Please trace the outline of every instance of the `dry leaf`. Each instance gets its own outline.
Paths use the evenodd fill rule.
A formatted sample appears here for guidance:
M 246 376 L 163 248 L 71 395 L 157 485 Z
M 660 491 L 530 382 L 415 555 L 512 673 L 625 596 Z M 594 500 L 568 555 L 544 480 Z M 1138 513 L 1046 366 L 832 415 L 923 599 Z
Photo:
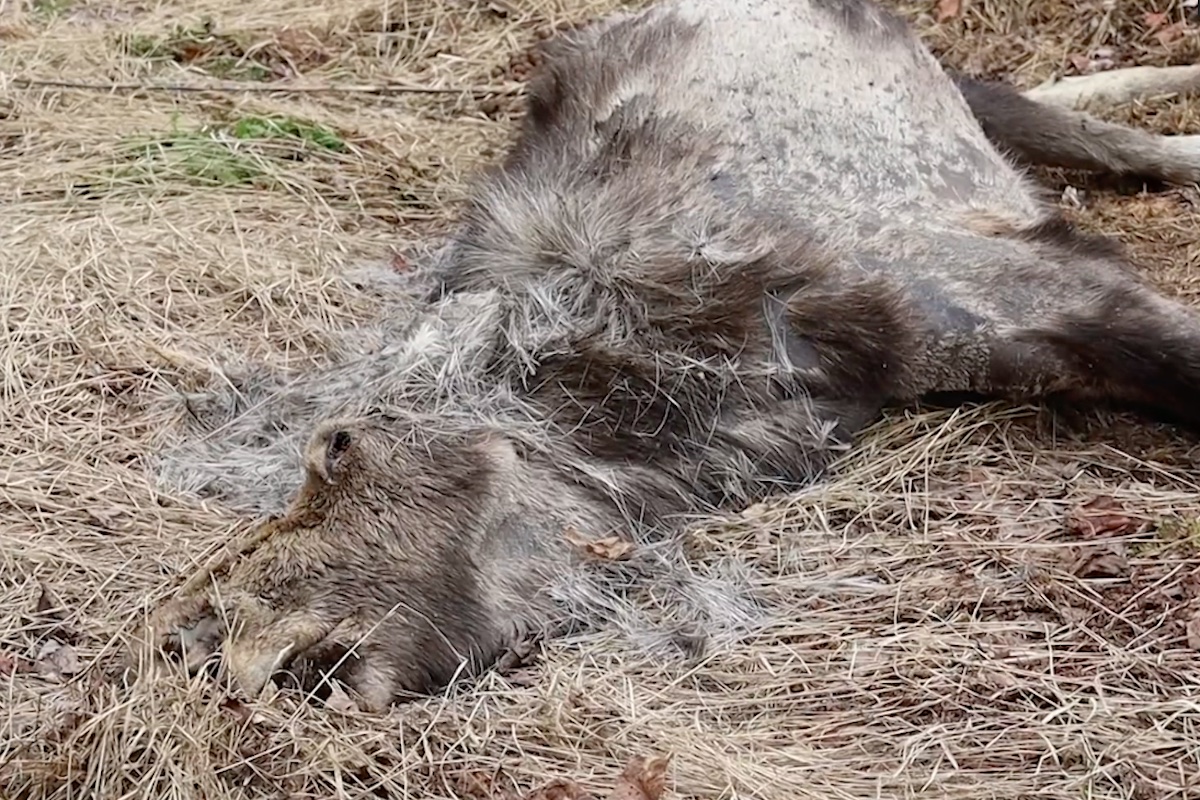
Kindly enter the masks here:
M 944 22 L 959 15 L 962 10 L 962 0 L 938 0 L 935 18 L 937 22 Z
M 1119 546 L 1089 546 L 1075 549 L 1076 556 L 1070 568 L 1071 572 L 1083 579 L 1116 578 L 1128 575 L 1130 566 L 1127 558 L 1123 552 L 1124 548 Z
M 1196 611 L 1186 625 L 1187 642 L 1188 646 L 1195 650 L 1200 650 L 1200 611 Z
M 55 596 L 45 584 L 39 582 L 40 592 L 35 608 L 35 613 L 41 615 L 47 615 L 61 607 L 61 605 Z
M 458 796 L 483 800 L 519 800 L 519 796 L 508 787 L 499 785 L 501 781 L 502 770 L 498 768 L 493 770 L 484 771 L 474 770 L 459 774 L 455 781 Z
M 1016 689 L 1021 686 L 1021 681 L 1014 677 L 1012 673 L 1006 670 L 998 668 L 983 668 L 981 677 L 986 684 L 996 689 L 1006 691 Z
M 30 38 L 34 35 L 31 27 L 12 24 L 0 25 L 0 40 L 13 40 Z
M 39 640 L 52 638 L 69 643 L 77 642 L 79 637 L 76 631 L 65 624 L 63 615 L 64 605 L 45 584 L 39 582 L 40 593 L 31 618 L 26 619 L 29 633 Z
M 1110 496 L 1097 496 L 1074 510 L 1069 516 L 1067 524 L 1068 532 L 1076 538 L 1093 540 L 1102 537 L 1127 535 L 1140 529 L 1143 523 L 1127 514 L 1121 504 Z M 1123 543 L 1109 541 L 1090 544 L 1072 549 L 1073 558 L 1069 568 L 1073 574 L 1085 579 L 1124 577 L 1129 574 L 1130 567 Z
M 494 669 L 500 674 L 505 674 L 518 668 L 530 664 L 538 646 L 538 640 L 534 638 L 528 638 L 515 644 L 506 650 L 495 663 Z
M 1186 23 L 1181 21 L 1172 24 L 1156 32 L 1154 35 L 1161 45 L 1167 45 L 1183 37 L 1186 31 Z
M 1067 57 L 1070 62 L 1080 74 L 1090 74 L 1115 68 L 1117 54 L 1114 48 L 1108 47 L 1101 47 L 1086 55 L 1082 54 L 1074 54 Z
M 121 513 L 115 510 L 89 509 L 86 513 L 89 524 L 97 528 L 104 530 L 112 530 L 117 527 L 117 524 L 121 517 Z
M 618 778 L 609 800 L 659 800 L 664 793 L 667 773 L 671 759 L 669 755 L 665 757 L 656 757 L 648 759 L 639 756 L 631 759 L 624 770 Z
M 282 51 L 282 58 L 295 62 L 288 67 L 320 65 L 329 61 L 331 56 L 320 39 L 311 32 L 295 29 L 286 29 L 276 34 L 277 42 Z
M 1069 61 L 1078 73 L 1085 74 L 1089 71 L 1090 60 L 1087 56 L 1078 54 L 1073 54 L 1068 57 Z
M 595 540 L 588 539 L 572 527 L 568 527 L 564 533 L 568 542 L 581 550 L 588 556 L 599 559 L 613 561 L 625 560 L 634 549 L 633 543 L 623 539 L 616 534 Z
M 502 18 L 507 18 L 515 13 L 514 9 L 508 2 L 499 2 L 499 0 L 493 0 L 488 3 L 487 10 L 491 13 Z
M 567 779 L 556 779 L 526 795 L 525 800 L 592 800 L 592 797 L 575 782 Z
M 220 703 L 221 709 L 229 713 L 239 721 L 244 724 L 251 721 L 252 712 L 246 704 L 236 698 L 228 697 Z
M 1149 30 L 1154 30 L 1166 24 L 1169 17 L 1168 12 L 1146 12 L 1143 16 L 1143 21 Z
M 72 647 L 52 639 L 45 642 L 39 652 L 36 661 L 36 671 L 44 678 L 57 682 L 62 682 L 81 671 L 81 666 L 77 655 Z
M 331 690 L 329 695 L 325 701 L 325 706 L 334 711 L 342 713 L 350 713 L 357 712 L 359 709 L 357 705 L 338 683 L 331 681 Z
M 1140 529 L 1142 522 L 1128 515 L 1122 505 L 1110 496 L 1098 496 L 1079 507 L 1069 516 L 1067 528 L 1070 534 L 1083 538 L 1095 538 L 1101 536 L 1118 536 L 1133 533 Z

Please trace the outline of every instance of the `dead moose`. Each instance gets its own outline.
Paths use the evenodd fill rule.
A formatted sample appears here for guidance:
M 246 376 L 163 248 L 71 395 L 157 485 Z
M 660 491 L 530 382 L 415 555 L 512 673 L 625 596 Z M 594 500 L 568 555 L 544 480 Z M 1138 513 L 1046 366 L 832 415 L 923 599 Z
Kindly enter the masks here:
M 672 0 L 565 33 L 545 44 L 519 137 L 505 161 L 480 180 L 435 270 L 437 290 L 426 298 L 390 368 L 371 385 L 371 410 L 319 423 L 304 454 L 305 478 L 286 512 L 268 520 L 223 569 L 203 573 L 156 613 L 140 638 L 139 655 L 182 649 L 193 671 L 215 656 L 240 689 L 255 694 L 281 669 L 315 673 L 332 663 L 366 708 L 381 709 L 403 692 L 430 691 L 491 666 L 508 647 L 550 626 L 561 611 L 546 587 L 576 556 L 569 537 L 646 539 L 676 529 L 685 515 L 726 509 L 808 484 L 887 405 L 948 393 L 1026 400 L 1056 396 L 1080 403 L 1116 403 L 1189 426 L 1200 422 L 1200 318 L 1145 285 L 1112 241 L 1079 233 L 1059 216 L 1026 172 L 1028 164 L 1055 165 L 1188 183 L 1200 180 L 1200 136 L 1163 136 L 1104 122 L 1076 109 L 1079 100 L 1193 89 L 1200 81 L 1194 68 L 1131 68 L 1024 92 L 949 75 L 901 21 L 867 0 Z

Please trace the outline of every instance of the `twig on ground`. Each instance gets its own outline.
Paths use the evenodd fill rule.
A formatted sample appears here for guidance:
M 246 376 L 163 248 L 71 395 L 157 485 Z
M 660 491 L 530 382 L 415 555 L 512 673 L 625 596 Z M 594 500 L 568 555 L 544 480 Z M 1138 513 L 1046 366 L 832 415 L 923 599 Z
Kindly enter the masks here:
M 123 82 L 87 82 L 16 77 L 11 79 L 11 84 L 23 89 L 50 88 L 73 90 L 111 92 L 245 93 L 310 94 L 438 94 L 455 95 L 468 94 L 479 97 L 502 95 L 518 95 L 524 91 L 522 85 L 444 87 L 394 83 L 380 84 L 321 85 L 307 86 L 226 82 L 207 84 L 166 84 Z

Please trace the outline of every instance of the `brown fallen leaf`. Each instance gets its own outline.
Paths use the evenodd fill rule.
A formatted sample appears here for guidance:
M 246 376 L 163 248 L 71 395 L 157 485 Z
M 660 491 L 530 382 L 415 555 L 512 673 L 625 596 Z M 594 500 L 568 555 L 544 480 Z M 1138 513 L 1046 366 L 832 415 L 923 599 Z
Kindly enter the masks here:
M 50 615 L 57 609 L 61 608 L 61 604 L 56 597 L 45 584 L 39 582 L 40 594 L 35 606 L 35 613 L 41 615 Z
M 72 676 L 79 673 L 82 668 L 74 648 L 69 645 L 64 644 L 52 639 L 45 642 L 39 651 L 35 664 L 35 668 L 38 674 L 47 679 L 56 682 L 64 682 Z
M 220 708 L 232 716 L 240 722 L 244 724 L 251 721 L 252 713 L 249 707 L 238 698 L 228 697 L 220 703 Z
M 1147 12 L 1143 14 L 1142 19 L 1147 28 L 1152 31 L 1167 24 L 1169 17 L 1168 12 Z
M 24 620 L 28 631 L 38 640 L 54 638 L 67 643 L 76 643 L 79 638 L 77 632 L 65 623 L 64 616 L 65 606 L 45 584 L 39 582 L 39 594 L 33 614 Z
M 22 25 L 10 24 L 2 24 L 0 27 L 0 40 L 8 39 L 13 40 L 30 38 L 34 35 L 31 27 Z
M 1154 36 L 1161 45 L 1167 45 L 1183 37 L 1187 31 L 1187 26 L 1185 22 L 1179 21 L 1165 27 L 1155 32 Z
M 1100 47 L 1088 54 L 1073 54 L 1068 57 L 1069 61 L 1080 74 L 1091 74 L 1102 71 L 1113 69 L 1117 63 L 1117 51 L 1111 47 Z
M 583 551 L 588 556 L 602 560 L 617 561 L 626 559 L 634 549 L 633 543 L 614 534 L 597 540 L 588 539 L 573 527 L 568 527 L 563 534 L 569 543 Z
M 1128 559 L 1124 553 L 1124 548 L 1119 545 L 1076 547 L 1074 560 L 1070 567 L 1072 573 L 1083 579 L 1118 578 L 1129 574 L 1130 567 Z
M 593 800 L 592 796 L 576 783 L 568 779 L 556 779 L 524 796 L 524 800 Z
M 1021 686 L 1021 681 L 1015 677 L 1011 672 L 998 668 L 985 668 L 981 670 L 981 678 L 988 685 L 993 688 L 1004 691 L 1014 690 Z
M 1186 625 L 1187 645 L 1194 650 L 1200 650 L 1200 611 L 1196 611 Z
M 667 773 L 671 759 L 669 755 L 664 757 L 645 758 L 640 756 L 632 758 L 618 778 L 613 790 L 607 800 L 659 800 L 664 793 Z
M 1097 496 L 1073 511 L 1069 517 L 1067 526 L 1069 534 L 1084 538 L 1095 538 L 1101 536 L 1118 536 L 1133 533 L 1141 528 L 1143 522 L 1128 515 L 1122 505 L 1111 496 Z
M 502 780 L 503 772 L 502 767 L 487 771 L 473 770 L 458 774 L 455 781 L 458 796 L 478 800 L 520 800 L 519 796 L 510 787 L 500 784 L 508 782 Z
M 532 638 L 517 643 L 506 650 L 495 663 L 494 669 L 500 674 L 506 674 L 530 663 L 538 645 L 537 640 Z
M 276 42 L 281 51 L 280 55 L 286 60 L 290 61 L 289 68 L 317 66 L 327 63 L 332 57 L 320 37 L 309 31 L 297 29 L 285 29 L 275 34 Z
M 1089 71 L 1090 60 L 1087 56 L 1079 54 L 1073 54 L 1068 56 L 1068 60 L 1078 73 L 1085 74 Z
M 411 271 L 412 267 L 411 263 L 407 257 L 401 253 L 393 253 L 390 262 L 390 268 L 395 272 L 401 274 L 407 273 Z
M 944 22 L 961 14 L 963 0 L 938 0 L 935 17 L 937 22 Z
M 499 0 L 493 0 L 487 4 L 487 10 L 491 13 L 502 18 L 507 18 L 515 14 L 515 10 L 508 2 L 499 2 Z

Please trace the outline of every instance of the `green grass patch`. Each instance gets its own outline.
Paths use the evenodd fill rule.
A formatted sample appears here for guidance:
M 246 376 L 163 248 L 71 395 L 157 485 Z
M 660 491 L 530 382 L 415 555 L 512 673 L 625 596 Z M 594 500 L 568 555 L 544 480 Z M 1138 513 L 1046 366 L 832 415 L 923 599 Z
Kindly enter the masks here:
M 1130 553 L 1136 557 L 1144 558 L 1161 556 L 1171 551 L 1182 551 L 1190 553 L 1200 552 L 1200 518 L 1165 517 L 1157 521 L 1149 530 L 1155 537 L 1145 541 L 1132 542 L 1129 546 Z
M 87 184 L 90 191 L 121 186 L 144 186 L 174 183 L 205 187 L 240 187 L 273 188 L 284 173 L 298 161 L 349 152 L 349 147 L 338 133 L 323 125 L 287 116 L 244 116 L 226 123 L 183 129 L 175 125 L 166 134 L 136 137 L 125 142 L 118 148 L 119 163 L 99 181 Z
M 53 19 L 69 9 L 75 0 L 35 0 L 32 4 L 32 11 L 37 16 L 46 19 Z
M 324 126 L 290 117 L 273 117 L 251 116 L 240 119 L 231 126 L 230 132 L 235 139 L 244 141 L 265 140 L 290 140 L 304 143 L 315 149 L 336 152 L 347 152 L 348 148 L 344 140 L 334 131 Z
M 233 54 L 243 52 L 240 44 L 232 36 L 217 33 L 212 19 L 205 19 L 198 24 L 173 26 L 169 32 L 159 35 L 137 33 L 124 35 L 121 39 L 121 50 L 127 55 L 144 59 L 182 62 L 194 60 L 201 55 L 216 53 Z
M 201 130 L 181 132 L 143 142 L 131 142 L 128 147 L 131 151 L 130 166 L 118 172 L 127 181 L 146 183 L 181 180 L 203 186 L 235 186 L 254 183 L 257 179 L 270 175 L 270 165 L 254 152 L 240 152 L 213 132 Z
M 194 25 L 176 25 L 168 32 L 160 35 L 128 34 L 121 37 L 119 47 L 126 55 L 150 61 L 171 62 L 197 67 L 213 77 L 232 80 L 266 81 L 273 76 L 271 65 L 261 60 L 271 61 L 270 54 L 264 51 L 256 56 L 250 53 L 240 36 L 217 31 L 212 20 L 206 19 Z M 47 2 L 66 2 L 69 0 L 47 0 Z
M 1162 541 L 1185 544 L 1200 551 L 1200 519 L 1190 518 L 1171 517 L 1162 520 L 1158 526 L 1158 536 Z

